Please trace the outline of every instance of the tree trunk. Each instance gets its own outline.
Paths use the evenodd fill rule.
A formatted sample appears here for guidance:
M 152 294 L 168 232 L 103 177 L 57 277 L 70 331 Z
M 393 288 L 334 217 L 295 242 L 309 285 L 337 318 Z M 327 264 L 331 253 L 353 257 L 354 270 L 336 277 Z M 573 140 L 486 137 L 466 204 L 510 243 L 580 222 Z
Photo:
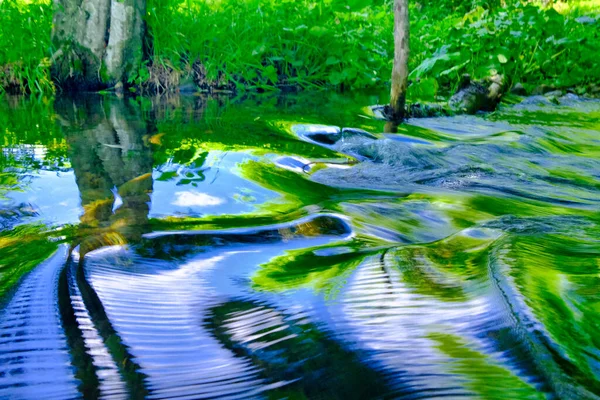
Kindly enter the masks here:
M 392 74 L 392 83 L 391 92 L 390 111 L 389 116 L 390 120 L 398 122 L 403 120 L 405 116 L 405 103 L 407 86 L 408 72 L 409 44 L 409 17 L 408 0 L 394 0 L 394 62 Z
M 112 86 L 120 82 L 126 83 L 128 79 L 135 76 L 142 62 L 144 29 L 144 18 L 146 4 L 146 0 L 54 0 L 56 8 L 52 36 L 54 47 L 57 49 L 53 57 L 52 75 L 57 84 L 64 89 L 95 90 Z

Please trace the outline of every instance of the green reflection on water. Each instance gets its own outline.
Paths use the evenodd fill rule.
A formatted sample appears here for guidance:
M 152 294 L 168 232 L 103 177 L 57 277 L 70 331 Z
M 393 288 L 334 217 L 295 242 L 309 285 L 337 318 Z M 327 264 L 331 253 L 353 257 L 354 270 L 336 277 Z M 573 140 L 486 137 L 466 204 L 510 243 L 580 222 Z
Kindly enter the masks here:
M 450 334 L 440 333 L 432 333 L 429 337 L 436 343 L 439 350 L 452 358 L 450 367 L 453 371 L 466 377 L 467 381 L 466 386 L 478 395 L 486 399 L 506 399 L 508 395 L 513 399 L 542 399 L 546 397 L 530 385 L 486 355 L 472 348 L 459 337 Z
M 58 243 L 49 241 L 48 236 L 43 225 L 35 225 L 22 225 L 10 230 L 0 232 L 0 298 L 5 295 L 10 288 L 18 281 L 20 277 L 48 258 L 58 248 Z
M 493 189 L 463 186 L 445 187 L 407 183 L 405 187 L 381 190 L 315 182 L 309 172 L 283 168 L 275 162 L 279 156 L 294 156 L 314 162 L 318 170 L 333 162 L 352 169 L 353 157 L 295 138 L 291 128 L 296 122 L 358 127 L 379 134 L 384 124 L 367 117 L 361 107 L 377 99 L 369 95 L 352 100 L 337 95 L 325 100 L 309 96 L 241 101 L 223 98 L 126 99 L 92 96 L 79 99 L 57 99 L 55 103 L 7 99 L 0 101 L 0 170 L 0 223 L 0 296 L 57 248 L 57 237 L 81 249 L 81 255 L 111 244 L 139 246 L 145 233 L 160 231 L 221 229 L 267 226 L 325 212 L 343 217 L 352 227 L 353 235 L 328 244 L 285 251 L 250 271 L 248 287 L 254 295 L 291 296 L 305 288 L 328 305 L 347 299 L 353 284 L 361 294 L 361 305 L 379 310 L 392 309 L 392 327 L 428 339 L 431 353 L 444 360 L 444 371 L 460 376 L 460 385 L 470 393 L 487 398 L 535 398 L 554 392 L 558 397 L 591 398 L 600 394 L 600 293 L 599 172 L 594 163 L 600 156 L 598 104 L 581 104 L 581 109 L 531 110 L 510 109 L 475 120 L 437 120 L 399 127 L 399 133 L 428 143 L 414 145 L 436 149 L 434 156 L 451 158 L 453 146 L 467 146 L 473 152 L 463 158 L 482 164 L 483 178 L 494 182 L 500 178 L 490 166 L 499 161 L 513 167 L 504 154 L 518 155 L 519 190 L 508 191 L 506 179 Z M 231 301 L 219 307 L 209 319 L 215 337 L 278 380 L 285 363 L 296 363 L 303 357 L 315 358 L 315 372 L 352 364 L 347 380 L 372 373 L 316 326 L 285 328 L 298 335 L 291 346 L 300 346 L 298 354 L 290 353 L 287 345 L 276 349 L 288 358 L 278 359 L 239 344 L 220 326 L 231 312 L 245 311 L 255 304 Z M 230 192 L 247 193 L 246 202 L 253 202 L 257 187 L 268 195 L 248 212 L 226 213 L 167 209 L 159 219 L 149 216 L 156 196 L 172 197 L 172 193 L 158 193 L 157 182 L 169 184 L 168 189 L 211 195 L 211 183 L 219 177 L 206 162 L 215 153 L 238 153 L 240 161 L 226 171 L 240 180 Z M 28 193 L 41 171 L 72 172 L 80 199 L 79 223 L 56 232 L 51 229 L 62 221 L 41 224 L 27 204 L 7 200 L 19 190 Z M 422 330 L 393 318 L 418 308 L 462 311 L 455 322 L 434 315 Z M 356 277 L 375 264 L 376 273 L 366 289 L 355 283 Z M 279 394 L 310 397 L 312 389 L 301 385 Z M 319 236 L 308 223 L 299 230 L 299 236 Z M 533 156 L 559 157 L 565 165 L 547 163 Z M 528 184 L 540 181 L 547 185 L 527 193 Z M 323 354 L 333 349 L 337 353 L 330 366 Z M 477 152 L 481 148 L 493 149 L 495 160 Z M 470 311 L 474 304 L 487 304 L 486 312 Z M 308 372 L 292 368 L 294 377 Z M 286 228 L 277 228 L 284 243 Z M 461 125 L 474 128 L 468 132 L 455 128 Z M 335 388 L 345 384 L 334 380 Z M 380 298 L 370 298 L 371 290 Z

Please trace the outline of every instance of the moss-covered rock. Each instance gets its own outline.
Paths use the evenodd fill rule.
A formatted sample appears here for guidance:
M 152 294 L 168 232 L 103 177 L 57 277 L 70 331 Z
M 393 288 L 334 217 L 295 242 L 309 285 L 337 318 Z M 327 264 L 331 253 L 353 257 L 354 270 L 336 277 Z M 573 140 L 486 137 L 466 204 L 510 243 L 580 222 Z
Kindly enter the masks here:
M 454 112 L 459 113 L 474 114 L 480 111 L 491 111 L 495 110 L 500 101 L 505 89 L 504 86 L 504 78 L 500 75 L 495 75 L 487 79 L 479 81 L 472 81 L 468 75 L 464 75 L 459 91 L 449 99 L 449 106 Z

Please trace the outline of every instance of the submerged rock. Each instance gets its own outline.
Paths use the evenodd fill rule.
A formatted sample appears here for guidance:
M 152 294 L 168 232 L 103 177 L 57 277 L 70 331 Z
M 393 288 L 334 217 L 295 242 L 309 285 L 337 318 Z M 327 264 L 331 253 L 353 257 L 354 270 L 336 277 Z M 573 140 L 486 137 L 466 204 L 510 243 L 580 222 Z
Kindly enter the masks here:
M 595 203 L 600 200 L 591 175 L 588 182 L 577 182 L 549 174 L 539 173 L 540 168 L 550 171 L 560 171 L 565 162 L 563 153 L 555 154 L 548 150 L 554 146 L 552 133 L 556 131 L 551 118 L 546 131 L 530 125 L 531 120 L 545 120 L 544 112 L 550 117 L 568 121 L 572 114 L 568 107 L 578 107 L 582 116 L 599 107 L 597 101 L 578 98 L 575 94 L 568 94 L 558 98 L 556 107 L 547 96 L 530 96 L 518 105 L 500 115 L 507 115 L 509 122 L 504 122 L 497 118 L 458 117 L 420 120 L 414 123 L 444 134 L 431 138 L 434 145 L 410 142 L 387 134 L 384 139 L 343 141 L 333 147 L 336 151 L 356 158 L 359 162 L 349 168 L 325 168 L 314 171 L 311 175 L 312 180 L 325 185 L 338 187 L 386 190 L 412 190 L 413 185 L 482 193 L 494 192 L 533 200 L 578 205 Z M 570 167 L 582 176 L 588 176 L 589 172 L 597 169 L 598 160 L 587 155 L 570 162 Z M 574 200 L 574 193 L 578 193 L 580 200 Z M 588 124 L 581 122 L 585 129 L 590 129 Z M 557 182 L 569 182 L 562 187 Z M 575 135 L 570 139 L 577 140 Z
M 335 146 L 335 150 L 348 155 L 373 162 L 401 168 L 407 170 L 423 171 L 442 165 L 440 149 L 434 148 L 428 148 L 414 147 L 414 143 L 386 138 L 378 140 L 359 140 L 357 139 L 345 142 L 341 142 Z
M 557 99 L 560 105 L 574 105 L 577 103 L 583 101 L 580 97 L 575 94 L 571 93 L 567 93 Z
M 386 112 L 385 114 L 386 106 L 384 105 L 374 105 L 369 107 L 371 112 L 372 112 L 374 118 L 380 120 L 386 120 Z
M 485 87 L 482 84 L 474 82 L 457 92 L 449 101 L 450 107 L 458 111 L 469 114 L 473 114 L 482 109 L 485 108 L 486 96 L 487 92 Z
M 524 99 L 520 104 L 521 105 L 529 105 L 544 106 L 548 106 L 553 105 L 549 98 L 541 95 L 535 95 Z
M 413 103 L 408 106 L 408 116 L 411 118 L 423 118 L 443 116 L 448 116 L 452 114 L 451 110 L 448 107 L 438 103 Z
M 319 144 L 330 146 L 344 140 L 348 140 L 356 137 L 370 139 L 377 139 L 377 137 L 364 130 L 356 128 L 346 128 L 340 129 L 339 127 L 322 125 L 307 125 L 296 125 L 292 127 L 292 131 L 301 138 L 318 143 Z
M 432 143 L 425 140 L 419 139 L 413 137 L 395 133 L 391 134 L 384 134 L 384 136 L 387 139 L 400 142 L 407 144 L 420 145 L 432 145 Z
M 335 126 L 304 124 L 300 124 L 292 126 L 292 131 L 301 138 L 327 145 L 333 144 L 340 140 L 342 136 L 342 132 L 340 128 Z
M 352 137 L 356 136 L 363 137 L 371 139 L 377 139 L 377 137 L 370 133 L 364 130 L 356 128 L 343 128 L 342 131 L 342 137 L 343 139 Z
M 455 114 L 446 104 L 436 103 L 431 103 L 417 102 L 415 103 L 407 104 L 406 117 L 409 118 L 424 118 L 444 116 L 449 116 Z M 390 110 L 389 105 L 376 105 L 371 107 L 371 110 L 375 118 L 381 120 L 389 120 Z
M 303 158 L 295 157 L 284 156 L 277 159 L 275 162 L 277 166 L 290 170 L 300 172 L 307 172 L 311 170 L 311 161 Z

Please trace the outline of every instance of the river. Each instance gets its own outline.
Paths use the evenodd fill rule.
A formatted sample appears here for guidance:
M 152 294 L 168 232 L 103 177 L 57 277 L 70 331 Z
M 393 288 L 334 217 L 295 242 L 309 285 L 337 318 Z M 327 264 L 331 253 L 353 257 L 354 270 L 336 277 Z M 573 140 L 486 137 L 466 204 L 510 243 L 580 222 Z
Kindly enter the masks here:
M 315 94 L 246 98 L 213 97 L 129 98 L 95 95 L 46 99 L 2 98 L 0 108 L 0 398 L 13 399 L 143 399 L 236 399 L 241 398 L 298 399 L 459 398 L 504 399 L 600 399 L 600 102 L 567 95 L 556 104 L 534 98 L 487 115 L 416 119 L 394 128 L 373 117 L 368 106 L 382 100 L 375 94 Z

